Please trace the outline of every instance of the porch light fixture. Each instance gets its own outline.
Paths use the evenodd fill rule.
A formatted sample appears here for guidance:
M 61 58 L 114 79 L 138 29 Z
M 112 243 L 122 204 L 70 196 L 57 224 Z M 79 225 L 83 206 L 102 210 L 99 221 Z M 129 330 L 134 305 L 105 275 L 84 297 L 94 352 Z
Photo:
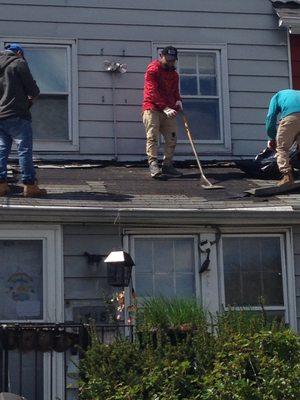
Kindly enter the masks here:
M 123 251 L 112 251 L 104 261 L 107 265 L 108 280 L 108 284 L 112 286 L 119 287 L 125 287 L 129 286 L 130 281 L 131 277 L 132 267 L 135 265 L 130 255 Z
M 123 74 L 127 72 L 127 64 L 114 61 L 105 60 L 103 64 L 104 66 L 105 71 L 113 73 L 119 73 Z

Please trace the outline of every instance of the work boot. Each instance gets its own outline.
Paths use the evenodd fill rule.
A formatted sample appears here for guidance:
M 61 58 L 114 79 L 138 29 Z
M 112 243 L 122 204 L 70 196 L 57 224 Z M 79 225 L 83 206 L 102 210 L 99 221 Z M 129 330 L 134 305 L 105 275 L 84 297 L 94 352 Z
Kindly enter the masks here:
M 149 166 L 150 174 L 152 178 L 156 179 L 161 175 L 161 171 L 157 162 L 158 161 L 152 161 Z
M 176 177 L 181 177 L 182 175 L 182 173 L 177 170 L 172 164 L 162 165 L 162 173 L 169 176 Z
M 23 195 L 25 197 L 42 197 L 47 195 L 47 191 L 44 189 L 38 188 L 40 187 L 36 184 L 38 183 L 36 182 L 33 184 L 24 184 L 24 188 Z
M 0 196 L 4 196 L 8 194 L 10 190 L 9 186 L 8 186 L 7 182 L 0 182 Z
M 294 179 L 293 174 L 291 171 L 283 175 L 282 179 L 277 183 L 277 186 L 280 187 L 284 186 L 291 185 L 294 183 Z

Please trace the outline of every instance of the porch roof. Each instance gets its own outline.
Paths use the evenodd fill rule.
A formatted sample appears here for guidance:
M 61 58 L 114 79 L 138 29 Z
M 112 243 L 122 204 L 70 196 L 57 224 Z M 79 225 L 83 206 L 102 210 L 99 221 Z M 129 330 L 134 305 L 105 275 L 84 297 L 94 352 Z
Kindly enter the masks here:
M 233 163 L 211 164 L 205 167 L 205 172 L 212 183 L 218 183 L 224 186 L 224 190 L 205 190 L 201 187 L 198 171 L 194 165 L 179 165 L 184 177 L 164 181 L 152 180 L 149 175 L 148 168 L 144 165 L 123 165 L 101 164 L 96 165 L 84 164 L 62 165 L 38 164 L 37 175 L 41 186 L 48 189 L 48 197 L 37 199 L 22 197 L 21 188 L 17 184 L 15 174 L 11 179 L 12 193 L 7 197 L 0 198 L 0 213 L 2 221 L 10 220 L 15 214 L 24 220 L 31 215 L 40 214 L 40 220 L 54 221 L 59 219 L 66 213 L 71 216 L 82 220 L 89 215 L 91 219 L 99 217 L 104 214 L 116 217 L 116 212 L 139 215 L 161 214 L 165 216 L 171 212 L 176 212 L 181 215 L 190 213 L 191 218 L 196 212 L 198 216 L 218 215 L 222 212 L 234 219 L 240 213 L 248 214 L 252 218 L 257 218 L 256 212 L 279 213 L 295 213 L 300 207 L 300 193 L 267 197 L 250 197 L 244 191 L 257 187 L 271 185 L 275 182 L 254 179 L 250 178 Z
M 284 27 L 291 28 L 300 26 L 300 0 L 270 0 L 272 3 L 277 14 L 279 18 L 279 26 Z

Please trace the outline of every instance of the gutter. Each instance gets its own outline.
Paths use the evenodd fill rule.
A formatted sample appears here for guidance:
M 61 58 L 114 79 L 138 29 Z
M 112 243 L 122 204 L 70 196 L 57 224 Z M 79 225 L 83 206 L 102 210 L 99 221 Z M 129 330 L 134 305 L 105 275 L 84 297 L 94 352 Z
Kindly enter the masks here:
M 208 225 L 212 224 L 233 226 L 231 225 L 248 225 L 253 224 L 262 226 L 284 224 L 300 224 L 300 211 L 290 206 L 242 208 L 214 209 L 176 209 L 142 208 L 123 208 L 71 207 L 60 207 L 16 205 L 17 206 L 0 206 L 0 216 L 1 222 L 32 222 L 53 223 L 55 222 L 73 224 L 84 223 L 93 224 L 98 223 L 114 224 L 117 217 L 122 225 L 131 224 L 137 226 L 156 226 L 164 224 L 174 227 L 187 224 L 192 225 Z

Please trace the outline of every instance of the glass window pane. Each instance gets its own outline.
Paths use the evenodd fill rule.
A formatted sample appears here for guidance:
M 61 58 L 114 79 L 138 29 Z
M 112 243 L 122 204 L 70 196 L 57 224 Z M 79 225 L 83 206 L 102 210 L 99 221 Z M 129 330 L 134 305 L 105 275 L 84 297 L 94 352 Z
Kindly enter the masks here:
M 42 93 L 55 92 L 68 92 L 68 70 L 67 49 L 65 48 L 32 47 L 26 47 L 24 49 L 26 59 L 28 63 L 33 76 L 37 83 Z
M 136 290 L 139 296 L 143 297 L 156 296 L 161 296 L 172 297 L 176 295 L 182 297 L 186 296 L 189 297 L 195 294 L 195 277 L 194 238 L 153 238 L 141 239 L 137 238 L 135 241 L 135 255 L 135 264 Z M 153 248 L 152 260 L 154 268 L 146 272 L 143 262 L 143 258 L 152 250 Z
M 197 73 L 196 66 L 196 56 L 194 55 L 188 55 L 183 53 L 179 53 L 178 57 L 179 61 L 179 73 L 182 74 L 195 74 Z
M 153 272 L 153 263 L 152 244 L 152 240 L 146 239 L 136 239 L 135 242 L 135 264 L 139 266 L 138 267 L 139 272 Z
M 173 239 L 156 239 L 153 243 L 154 273 L 163 272 L 172 274 L 174 267 L 174 260 Z
M 232 306 L 237 305 L 241 305 L 242 303 L 242 296 L 241 277 L 240 273 L 234 272 L 229 272 L 225 274 L 224 275 L 225 295 L 226 301 L 226 305 L 230 305 Z
M 278 305 L 283 305 L 284 301 L 283 299 L 282 282 L 282 274 L 280 273 L 265 272 L 264 275 L 263 279 L 264 291 L 264 297 L 266 298 L 266 302 L 269 304 Z M 270 282 L 272 282 L 272 285 L 270 285 Z
M 195 76 L 181 76 L 180 79 L 180 91 L 181 95 L 196 95 L 198 94 L 197 83 L 197 77 Z
M 154 281 L 154 296 L 157 297 L 161 296 L 168 297 L 174 297 L 175 295 L 174 279 L 173 274 L 155 274 Z
M 194 274 L 177 274 L 176 279 L 176 296 L 181 297 L 190 297 L 191 293 L 195 293 L 195 283 Z
M 198 68 L 199 74 L 210 74 L 214 75 L 215 73 L 216 68 L 215 67 L 215 54 L 199 54 L 198 57 Z
M 175 270 L 178 272 L 193 272 L 194 270 L 194 240 L 189 238 L 185 238 L 187 239 L 174 240 L 175 256 Z
M 0 304 L 0 320 L 16 320 L 39 319 L 43 319 L 43 244 L 41 240 L 0 240 L 0 252 L 1 256 L 0 265 L 0 296 L 2 300 Z
M 153 296 L 153 274 L 140 273 L 137 271 L 135 276 L 136 284 L 137 295 L 143 297 L 149 297 Z
M 209 96 L 217 95 L 217 88 L 216 81 L 216 77 L 203 77 L 203 76 L 199 78 L 199 81 L 200 95 L 211 95 Z
M 31 109 L 32 117 L 33 135 L 34 139 L 61 140 L 68 140 L 68 97 L 60 95 L 41 95 Z
M 247 306 L 255 306 L 260 305 L 260 300 L 263 295 L 262 284 L 262 277 L 259 271 L 254 271 L 250 270 L 246 272 L 242 272 L 242 304 L 240 305 Z
M 209 100 L 205 99 L 184 99 L 183 104 L 186 115 L 188 115 L 190 128 L 192 133 L 195 140 L 219 140 L 221 136 L 220 130 L 219 115 L 219 105 L 218 100 L 213 99 Z M 183 124 L 181 118 L 178 118 L 179 132 L 179 139 L 183 140 L 187 140 Z
M 255 306 L 260 306 L 260 297 L 263 297 L 266 306 L 271 306 L 284 305 L 283 294 L 282 271 L 281 260 L 280 241 L 280 237 L 225 237 L 223 240 L 223 248 L 225 291 L 225 297 L 226 305 Z

